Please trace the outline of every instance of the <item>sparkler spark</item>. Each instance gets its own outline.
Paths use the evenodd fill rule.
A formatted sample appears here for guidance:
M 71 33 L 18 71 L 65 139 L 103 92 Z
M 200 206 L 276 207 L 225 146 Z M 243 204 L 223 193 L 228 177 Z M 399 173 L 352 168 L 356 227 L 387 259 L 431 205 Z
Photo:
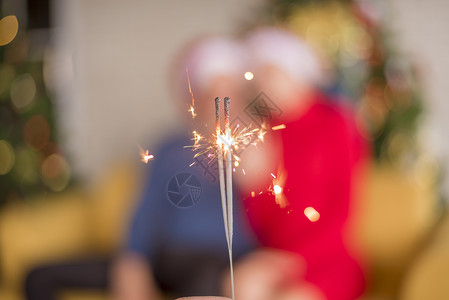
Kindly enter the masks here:
M 189 107 L 188 112 L 190 112 L 192 116 L 192 118 L 195 118 L 197 115 L 195 112 L 194 106 L 192 105 L 190 105 L 190 109 Z
M 141 157 L 141 161 L 145 163 L 146 165 L 149 161 L 150 160 L 154 158 L 154 155 L 151 154 L 150 155 L 148 150 L 143 150 L 140 146 L 139 149 L 139 153 Z
M 188 110 L 188 112 L 190 112 L 192 116 L 192 118 L 194 118 L 198 115 L 195 112 L 195 101 L 193 93 L 191 87 L 190 80 L 189 76 L 188 69 L 186 69 L 186 72 L 188 84 L 189 94 L 190 92 L 192 104 L 190 106 Z
M 275 194 L 276 195 L 277 195 L 281 194 L 283 190 L 282 187 L 276 184 L 276 185 L 273 186 L 273 190 Z
M 275 197 L 275 202 L 282 208 L 284 208 L 288 206 L 288 201 L 284 193 L 284 188 L 286 180 L 287 174 L 285 170 L 281 164 L 278 168 L 277 175 L 270 173 L 273 178 L 273 183 L 271 187 L 270 186 L 269 191 L 271 191 Z
M 195 151 L 194 158 L 203 155 L 207 155 L 210 164 L 216 158 L 218 162 L 220 189 L 224 223 L 229 252 L 231 275 L 231 281 L 232 299 L 234 299 L 234 286 L 232 256 L 232 245 L 233 225 L 232 174 L 239 165 L 240 158 L 238 157 L 237 152 L 242 150 L 250 145 L 256 145 L 258 141 L 263 141 L 265 133 L 265 125 L 260 128 L 251 129 L 251 125 L 241 129 L 238 124 L 235 128 L 231 130 L 230 123 L 229 105 L 230 100 L 227 96 L 224 100 L 225 116 L 225 125 L 224 132 L 221 130 L 219 108 L 220 98 L 215 98 L 216 118 L 216 132 L 209 138 L 204 137 L 195 130 L 192 137 L 193 144 L 185 147 L 190 147 Z M 194 115 L 194 102 L 193 93 L 191 93 L 192 97 L 192 105 L 189 111 Z M 243 174 L 246 174 L 244 169 L 242 169 Z M 189 81 L 189 91 L 191 91 Z M 225 169 L 224 162 L 227 164 Z M 225 171 L 226 173 L 226 181 L 225 178 Z
M 273 126 L 272 129 L 273 131 L 282 130 L 280 129 L 285 129 L 286 127 L 286 125 L 284 124 L 279 124 L 281 125 Z
M 193 134 L 194 138 L 193 136 L 194 143 L 193 147 L 197 147 L 199 143 L 203 138 L 204 137 L 200 135 L 197 131 L 193 131 Z
M 251 125 L 242 129 L 238 125 L 233 129 L 228 128 L 227 133 L 217 130 L 215 134 L 213 134 L 211 138 L 207 138 L 196 131 L 193 131 L 193 145 L 185 146 L 186 147 L 191 147 L 194 152 L 195 150 L 194 158 L 206 154 L 209 158 L 209 164 L 217 158 L 217 151 L 221 149 L 222 151 L 227 152 L 229 151 L 234 160 L 234 166 L 238 168 L 240 159 L 236 151 L 242 151 L 247 147 L 251 145 L 255 145 L 259 142 L 264 140 L 261 134 L 262 129 L 256 128 L 252 129 Z
M 316 222 L 320 219 L 320 215 L 318 211 L 317 211 L 312 207 L 307 207 L 304 211 L 305 216 L 312 222 Z

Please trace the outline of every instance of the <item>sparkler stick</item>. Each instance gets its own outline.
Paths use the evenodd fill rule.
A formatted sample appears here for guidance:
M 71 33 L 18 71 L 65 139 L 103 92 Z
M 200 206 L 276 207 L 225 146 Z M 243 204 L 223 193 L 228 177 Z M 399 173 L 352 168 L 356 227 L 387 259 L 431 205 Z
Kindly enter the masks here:
M 226 158 L 225 156 L 226 164 L 226 185 L 227 207 L 228 227 L 229 243 L 228 247 L 229 253 L 230 265 L 231 283 L 232 299 L 234 299 L 234 280 L 233 271 L 232 250 L 233 228 L 233 204 L 232 181 L 232 166 L 231 145 L 227 145 Z M 231 139 L 230 120 L 230 113 L 229 109 L 230 99 L 229 97 L 224 97 L 225 121 L 225 129 L 226 141 L 230 143 Z
M 223 162 L 222 147 L 219 147 L 217 151 L 217 155 L 219 174 L 220 190 L 222 205 L 222 210 L 224 222 L 225 232 L 228 248 L 230 244 L 228 221 L 226 199 L 225 186 L 224 167 Z M 216 122 L 216 128 L 217 142 L 220 142 L 219 137 L 221 133 L 220 126 L 220 106 L 219 108 L 220 99 L 219 97 L 215 98 Z
M 232 174 L 234 170 L 232 160 L 235 159 L 235 167 L 238 167 L 239 158 L 235 152 L 238 149 L 243 149 L 248 146 L 255 145 L 258 141 L 262 141 L 265 133 L 264 127 L 260 128 L 251 129 L 251 125 L 242 129 L 238 130 L 238 124 L 235 129 L 231 131 L 230 122 L 230 97 L 224 99 L 225 120 L 224 132 L 221 131 L 220 120 L 220 98 L 216 97 L 215 101 L 216 133 L 211 140 L 200 135 L 197 131 L 193 131 L 193 136 L 194 145 L 184 147 L 191 147 L 196 153 L 193 158 L 206 154 L 210 159 L 209 163 L 216 158 L 218 162 L 220 192 L 225 231 L 230 263 L 231 288 L 232 294 L 232 299 L 235 299 L 234 286 L 232 245 L 233 233 L 233 197 Z M 245 170 L 241 170 L 245 175 Z

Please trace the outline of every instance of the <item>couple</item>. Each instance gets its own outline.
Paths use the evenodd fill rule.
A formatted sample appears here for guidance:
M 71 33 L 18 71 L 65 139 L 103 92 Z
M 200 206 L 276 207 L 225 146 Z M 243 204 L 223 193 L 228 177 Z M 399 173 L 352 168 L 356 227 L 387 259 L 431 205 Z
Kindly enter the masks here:
M 235 291 L 237 300 L 289 300 L 300 299 L 323 300 L 345 300 L 358 298 L 364 290 L 364 275 L 358 261 L 350 255 L 344 241 L 350 205 L 354 198 L 353 191 L 367 154 L 367 147 L 356 129 L 352 112 L 320 91 L 326 79 L 318 57 L 299 37 L 287 31 L 276 28 L 264 28 L 250 32 L 243 41 L 221 36 L 202 39 L 189 46 L 181 55 L 175 66 L 173 74 L 178 92 L 176 99 L 180 102 L 181 114 L 187 116 L 186 111 L 192 100 L 191 90 L 195 97 L 196 119 L 185 120 L 186 124 L 194 124 L 188 131 L 195 129 L 207 136 L 213 135 L 215 128 L 214 98 L 227 96 L 231 98 L 231 114 L 243 125 L 254 123 L 265 113 L 267 128 L 279 125 L 286 128 L 278 131 L 268 131 L 265 142 L 255 147 L 250 147 L 241 154 L 241 168 L 245 169 L 245 176 L 239 171 L 235 171 L 234 249 Z M 170 140 L 160 149 L 152 165 L 148 183 L 131 225 L 129 238 L 122 255 L 115 265 L 113 275 L 116 299 L 162 299 L 163 290 L 174 297 L 219 295 L 230 297 L 228 261 L 218 185 L 211 166 L 198 161 L 191 168 L 193 153 L 183 147 L 192 143 L 185 135 Z M 195 175 L 202 182 L 202 195 L 197 204 L 187 209 L 179 209 L 167 201 L 165 188 L 173 175 L 184 172 Z M 283 198 L 280 202 L 270 188 L 273 184 L 272 172 L 282 182 Z M 319 212 L 322 217 L 316 222 L 311 222 L 303 212 L 308 206 Z M 253 80 L 245 80 L 245 71 L 251 71 L 254 75 Z M 189 77 L 189 87 L 185 72 L 187 68 Z
M 277 126 L 284 129 L 266 132 L 265 142 L 242 151 L 240 167 L 245 170 L 246 176 L 238 169 L 234 174 L 234 234 L 233 245 L 236 300 L 344 300 L 357 299 L 364 291 L 364 276 L 359 262 L 350 255 L 344 240 L 354 188 L 367 155 L 367 147 L 356 129 L 351 111 L 321 91 L 326 78 L 317 55 L 296 35 L 278 28 L 262 28 L 249 33 L 243 41 L 221 36 L 202 39 L 192 44 L 179 56 L 172 73 L 180 115 L 185 116 L 186 132 L 167 140 L 155 153 L 155 158 L 149 166 L 150 172 L 130 223 L 127 239 L 119 256 L 104 268 L 109 274 L 108 285 L 115 300 L 168 299 L 185 296 L 230 296 L 228 253 L 223 223 L 217 173 L 213 166 L 199 159 L 192 167 L 193 152 L 184 146 L 192 144 L 190 132 L 194 129 L 206 136 L 212 135 L 215 130 L 214 98 L 231 97 L 231 117 L 243 126 L 265 120 L 268 129 Z M 201 194 L 194 205 L 181 208 L 170 202 L 167 196 L 168 183 L 179 174 L 186 174 L 197 178 L 201 186 Z M 195 98 L 196 119 L 188 118 L 187 108 L 192 101 L 185 70 L 188 70 L 190 87 Z M 274 184 L 270 173 L 276 174 L 278 182 L 282 187 L 282 200 L 270 188 Z M 311 221 L 304 212 L 306 208 L 312 208 L 320 213 L 320 219 Z M 245 80 L 244 73 L 250 70 L 254 75 L 253 80 Z M 29 286 L 33 286 L 33 276 L 28 279 Z M 221 299 L 205 297 L 200 300 Z

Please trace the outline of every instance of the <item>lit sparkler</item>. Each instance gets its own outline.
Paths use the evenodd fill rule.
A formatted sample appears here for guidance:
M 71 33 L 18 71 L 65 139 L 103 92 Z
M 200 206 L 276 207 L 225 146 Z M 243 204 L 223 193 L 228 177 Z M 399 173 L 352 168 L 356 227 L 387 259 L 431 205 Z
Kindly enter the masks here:
M 193 145 L 184 147 L 190 147 L 195 151 L 194 158 L 203 155 L 207 155 L 210 163 L 217 158 L 219 175 L 220 193 L 226 238 L 229 254 L 230 263 L 231 283 L 232 299 L 234 299 L 234 284 L 232 254 L 233 224 L 233 199 L 232 174 L 239 165 L 240 158 L 236 153 L 251 145 L 256 145 L 259 141 L 263 141 L 266 133 L 265 126 L 258 128 L 251 128 L 251 126 L 242 128 L 238 125 L 231 129 L 230 122 L 230 97 L 224 98 L 224 108 L 225 114 L 224 127 L 224 131 L 221 130 L 220 121 L 220 98 L 216 97 L 215 102 L 216 130 L 210 139 L 203 136 L 197 131 L 193 131 Z M 243 168 L 241 173 L 246 174 Z M 193 104 L 193 94 L 191 92 Z M 189 82 L 189 90 L 191 93 L 190 86 Z
M 231 137 L 230 122 L 230 115 L 229 110 L 230 98 L 226 96 L 224 100 L 225 118 L 225 130 L 224 134 L 220 134 L 219 106 L 220 98 L 215 98 L 216 117 L 217 147 L 217 154 L 219 169 L 219 175 L 220 189 L 224 222 L 230 262 L 231 290 L 233 300 L 234 298 L 234 281 L 233 270 L 232 251 L 233 229 L 233 204 L 232 181 L 232 161 L 231 150 L 235 140 Z M 223 157 L 226 164 L 226 183 L 225 180 L 225 170 L 223 162 Z M 225 183 L 226 185 L 226 192 L 225 189 Z

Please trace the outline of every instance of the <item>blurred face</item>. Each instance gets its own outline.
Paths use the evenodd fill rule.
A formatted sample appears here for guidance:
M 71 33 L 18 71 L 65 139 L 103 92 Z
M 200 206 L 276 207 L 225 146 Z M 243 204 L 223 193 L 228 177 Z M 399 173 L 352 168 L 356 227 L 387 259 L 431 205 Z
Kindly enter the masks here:
M 274 65 L 266 65 L 261 67 L 260 67 L 254 78 L 256 87 L 259 91 L 263 91 L 268 97 L 278 105 L 283 112 L 283 118 L 288 119 L 299 114 L 303 110 L 307 103 L 308 96 L 312 89 L 311 87 L 306 84 L 301 84 L 296 81 L 286 72 L 280 68 Z

